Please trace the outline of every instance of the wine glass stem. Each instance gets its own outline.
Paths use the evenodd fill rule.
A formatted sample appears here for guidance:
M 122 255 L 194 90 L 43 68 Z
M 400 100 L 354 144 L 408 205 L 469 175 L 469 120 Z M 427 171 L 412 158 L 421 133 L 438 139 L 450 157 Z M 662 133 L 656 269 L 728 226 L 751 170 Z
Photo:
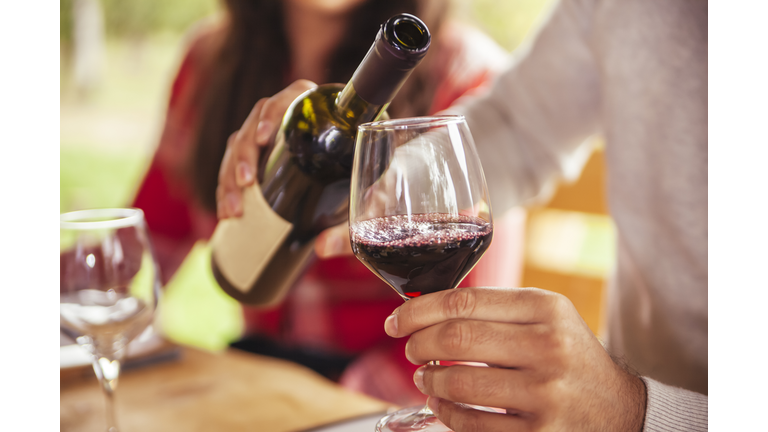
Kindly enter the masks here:
M 118 432 L 116 424 L 115 412 L 114 401 L 114 393 L 105 389 L 106 412 L 107 428 L 108 426 L 107 432 Z
M 420 410 L 419 414 L 426 416 L 434 416 L 434 414 L 431 410 L 428 405 L 424 404 L 426 405 Z M 439 365 L 439 361 L 431 361 L 427 364 L 434 366 Z
M 106 409 L 107 432 L 118 432 L 115 413 L 114 398 L 114 392 L 116 388 L 120 370 L 120 361 L 109 356 L 94 356 L 93 364 L 94 370 L 98 378 L 103 391 L 105 395 Z

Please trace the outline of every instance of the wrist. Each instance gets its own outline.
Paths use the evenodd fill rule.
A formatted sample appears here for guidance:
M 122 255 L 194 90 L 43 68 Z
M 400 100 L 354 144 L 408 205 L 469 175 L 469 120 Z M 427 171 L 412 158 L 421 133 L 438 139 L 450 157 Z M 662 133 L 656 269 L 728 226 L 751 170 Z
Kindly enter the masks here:
M 647 403 L 647 391 L 645 385 L 641 377 L 625 372 L 627 378 L 627 382 L 625 395 L 626 407 L 626 421 L 624 430 L 636 432 L 640 432 L 643 430 Z

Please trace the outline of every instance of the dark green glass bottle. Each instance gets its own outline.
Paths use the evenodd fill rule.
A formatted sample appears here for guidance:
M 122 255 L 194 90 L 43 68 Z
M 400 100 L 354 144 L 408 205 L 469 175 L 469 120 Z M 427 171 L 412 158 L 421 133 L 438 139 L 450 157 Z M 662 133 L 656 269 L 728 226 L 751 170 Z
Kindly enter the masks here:
M 272 151 L 259 171 L 259 184 L 245 190 L 243 204 L 244 214 L 243 218 L 221 220 L 212 239 L 212 265 L 215 278 L 225 292 L 242 303 L 267 306 L 279 302 L 301 273 L 312 253 L 315 238 L 321 231 L 346 221 L 349 190 L 357 126 L 380 118 L 402 85 L 427 52 L 431 37 L 425 24 L 414 15 L 400 14 L 389 19 L 382 25 L 372 46 L 348 83 L 322 85 L 305 93 L 295 100 L 285 114 Z

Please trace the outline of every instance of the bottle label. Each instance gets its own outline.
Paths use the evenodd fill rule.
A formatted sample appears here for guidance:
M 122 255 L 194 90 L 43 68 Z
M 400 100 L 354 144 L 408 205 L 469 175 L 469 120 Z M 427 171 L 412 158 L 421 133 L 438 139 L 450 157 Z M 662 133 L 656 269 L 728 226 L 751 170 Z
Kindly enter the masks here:
M 292 230 L 293 224 L 286 221 L 273 211 L 262 195 L 260 187 L 256 184 L 245 189 L 243 193 L 243 216 L 239 218 L 231 218 L 219 221 L 211 240 L 213 247 L 213 257 L 220 272 L 234 287 L 244 293 L 248 293 L 265 266 Z

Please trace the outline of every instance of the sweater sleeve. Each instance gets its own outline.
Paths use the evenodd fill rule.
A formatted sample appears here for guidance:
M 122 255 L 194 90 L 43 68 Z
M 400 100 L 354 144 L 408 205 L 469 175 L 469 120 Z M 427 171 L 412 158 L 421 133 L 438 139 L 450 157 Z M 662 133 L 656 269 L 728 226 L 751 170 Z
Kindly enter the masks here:
M 647 405 L 643 432 L 689 432 L 708 431 L 708 397 L 698 393 L 666 385 L 646 377 L 642 377 L 647 389 Z
M 483 95 L 464 97 L 447 111 L 465 115 L 476 143 L 488 182 L 494 210 L 499 213 L 514 206 L 545 198 L 558 179 L 569 176 L 572 166 L 581 167 L 573 163 L 584 158 L 585 140 L 598 131 L 600 111 L 600 94 L 599 71 L 589 42 L 594 4 L 593 0 L 562 0 L 555 5 L 550 15 L 533 39 L 513 54 L 512 62 Z

